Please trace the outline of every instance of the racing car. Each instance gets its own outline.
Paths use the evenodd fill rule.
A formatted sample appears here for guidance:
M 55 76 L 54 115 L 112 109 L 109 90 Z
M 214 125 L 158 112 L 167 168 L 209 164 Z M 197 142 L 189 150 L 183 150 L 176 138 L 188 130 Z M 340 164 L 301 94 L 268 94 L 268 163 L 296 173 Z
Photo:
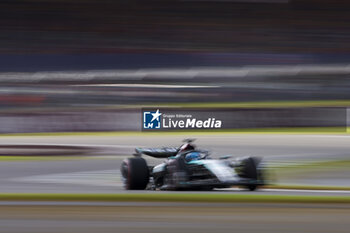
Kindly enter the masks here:
M 233 159 L 232 156 L 222 156 L 218 159 L 211 158 L 208 151 L 197 149 L 193 143 L 194 139 L 185 139 L 184 144 L 179 147 L 147 148 L 136 148 L 134 157 L 125 159 L 121 165 L 121 173 L 125 189 L 130 190 L 142 190 L 146 189 L 155 190 L 210 190 L 220 188 L 227 188 L 233 186 L 240 186 L 252 191 L 264 184 L 262 163 L 260 158 L 256 157 L 241 157 Z M 155 166 L 148 166 L 146 161 L 142 155 L 166 159 L 166 161 Z

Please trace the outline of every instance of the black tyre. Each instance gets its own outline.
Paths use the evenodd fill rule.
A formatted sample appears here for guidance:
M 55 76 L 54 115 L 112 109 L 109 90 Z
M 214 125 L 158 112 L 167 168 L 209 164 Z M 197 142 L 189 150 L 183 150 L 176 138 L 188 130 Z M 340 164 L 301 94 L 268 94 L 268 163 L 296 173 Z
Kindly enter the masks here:
M 257 189 L 257 185 L 247 185 L 246 188 L 250 191 L 255 191 Z
M 241 176 L 244 178 L 254 179 L 258 179 L 258 177 L 257 166 L 256 166 L 254 158 L 250 157 L 245 159 L 242 162 L 242 168 L 241 172 L 242 172 Z
M 244 159 L 242 162 L 242 172 L 241 176 L 244 178 L 246 178 L 257 181 L 259 177 L 258 168 L 257 170 L 258 159 L 256 158 L 251 157 Z M 256 190 L 258 186 L 255 184 L 249 184 L 244 186 L 250 191 L 254 191 Z
M 121 172 L 123 179 L 125 189 L 130 190 L 143 190 L 146 188 L 149 181 L 149 169 L 146 162 L 143 158 L 128 158 L 123 161 L 121 167 Z

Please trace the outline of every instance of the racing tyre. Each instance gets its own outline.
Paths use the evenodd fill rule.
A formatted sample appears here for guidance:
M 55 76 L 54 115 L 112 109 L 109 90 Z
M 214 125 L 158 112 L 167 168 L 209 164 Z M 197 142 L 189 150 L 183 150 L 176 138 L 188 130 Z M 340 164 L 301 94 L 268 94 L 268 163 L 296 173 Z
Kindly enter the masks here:
M 246 188 L 250 191 L 255 191 L 257 189 L 257 185 L 247 185 Z
M 256 159 L 255 159 L 251 157 L 244 159 L 242 162 L 242 177 L 251 179 L 253 180 L 257 180 L 258 178 L 258 172 L 257 168 Z M 257 186 L 256 184 L 250 184 L 245 186 L 248 190 L 252 191 L 256 190 Z
M 255 163 L 254 158 L 250 157 L 245 159 L 242 162 L 242 174 L 241 176 L 245 178 L 253 179 L 257 179 L 258 177 L 257 167 Z
M 121 172 L 123 179 L 125 189 L 130 190 L 143 190 L 146 188 L 149 181 L 149 169 L 146 162 L 143 158 L 128 158 L 123 161 L 121 167 Z

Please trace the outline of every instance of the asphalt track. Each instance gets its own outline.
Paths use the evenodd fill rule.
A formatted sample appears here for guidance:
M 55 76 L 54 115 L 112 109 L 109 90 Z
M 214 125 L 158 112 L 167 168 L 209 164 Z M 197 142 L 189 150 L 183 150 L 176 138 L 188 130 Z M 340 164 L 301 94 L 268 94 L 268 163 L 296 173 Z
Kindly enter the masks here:
M 1 145 L 72 145 L 95 148 L 90 156 L 78 157 L 56 157 L 49 159 L 42 157 L 32 160 L 20 160 L 8 161 L 4 160 L 0 162 L 0 193 L 113 193 L 126 192 L 123 188 L 120 177 L 119 169 L 121 161 L 133 153 L 133 149 L 138 146 L 151 147 L 160 147 L 165 145 L 174 146 L 179 145 L 184 137 L 197 137 L 197 145 L 215 152 L 213 158 L 221 155 L 232 154 L 236 156 L 254 155 L 263 157 L 267 163 L 294 163 L 329 160 L 349 160 L 350 137 L 346 135 L 317 135 L 297 134 L 293 135 L 279 134 L 193 134 L 189 135 L 171 134 L 152 134 L 142 133 L 140 134 L 120 134 L 101 136 L 92 135 L 46 136 L 15 136 L 1 137 Z M 349 191 L 281 190 L 260 190 L 255 194 L 310 195 L 349 195 Z M 311 179 L 312 184 L 350 186 L 349 180 L 350 168 L 344 171 L 333 172 L 329 179 L 322 177 L 322 179 Z M 221 192 L 244 193 L 247 191 L 236 189 L 216 191 Z M 147 159 L 150 164 L 158 163 L 163 160 Z
M 41 233 L 58 232 L 62 233 L 70 232 L 157 232 L 262 232 L 348 232 L 350 225 L 349 221 L 350 216 L 349 205 L 305 204 L 228 204 L 188 203 L 132 203 L 128 202 L 114 203 L 95 203 L 73 202 L 68 203 L 46 202 L 20 203 L 0 202 L 0 232 L 24 232 Z
M 0 232 L 51 233 L 128 232 L 132 233 L 143 232 L 157 233 L 170 232 L 215 232 L 219 233 L 234 232 L 320 232 L 349 232 L 350 204 L 262 203 L 208 203 L 156 202 L 108 202 L 56 201 L 0 201 Z M 350 142 L 350 137 L 346 135 L 295 135 L 273 134 L 207 134 L 177 135 L 153 134 L 130 135 L 117 134 L 106 136 L 72 136 L 4 136 L 0 138 L 2 145 L 55 145 L 56 149 L 63 145 L 91 148 L 89 156 L 67 156 L 67 148 L 63 156 L 49 158 L 43 156 L 32 159 L 15 158 L 12 160 L 2 159 L 0 163 L 0 193 L 128 193 L 124 190 L 120 181 L 119 168 L 121 161 L 133 152 L 133 148 L 137 146 L 151 147 L 168 145 L 177 146 L 184 137 L 197 137 L 198 146 L 215 151 L 214 157 L 224 154 L 263 156 L 268 163 L 296 163 L 308 161 L 337 160 L 347 160 Z M 276 195 L 349 196 L 350 191 L 320 190 L 261 190 L 252 193 L 238 189 L 228 189 L 213 192 L 224 195 L 247 194 L 262 195 L 267 194 Z M 343 181 L 338 177 L 333 177 L 330 182 L 343 185 Z M 152 191 L 135 191 L 130 193 L 152 193 Z M 341 174 L 348 178 L 349 169 Z M 150 164 L 160 161 L 149 159 Z M 29 154 L 34 155 L 36 150 L 32 150 Z

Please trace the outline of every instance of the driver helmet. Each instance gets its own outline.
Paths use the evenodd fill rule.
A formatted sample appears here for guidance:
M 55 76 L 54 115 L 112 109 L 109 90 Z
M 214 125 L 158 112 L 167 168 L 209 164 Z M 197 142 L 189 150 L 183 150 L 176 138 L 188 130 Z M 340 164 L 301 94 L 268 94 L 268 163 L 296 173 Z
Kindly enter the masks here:
M 188 153 L 185 157 L 185 160 L 188 162 L 192 161 L 199 160 L 201 157 L 199 152 L 192 152 Z

